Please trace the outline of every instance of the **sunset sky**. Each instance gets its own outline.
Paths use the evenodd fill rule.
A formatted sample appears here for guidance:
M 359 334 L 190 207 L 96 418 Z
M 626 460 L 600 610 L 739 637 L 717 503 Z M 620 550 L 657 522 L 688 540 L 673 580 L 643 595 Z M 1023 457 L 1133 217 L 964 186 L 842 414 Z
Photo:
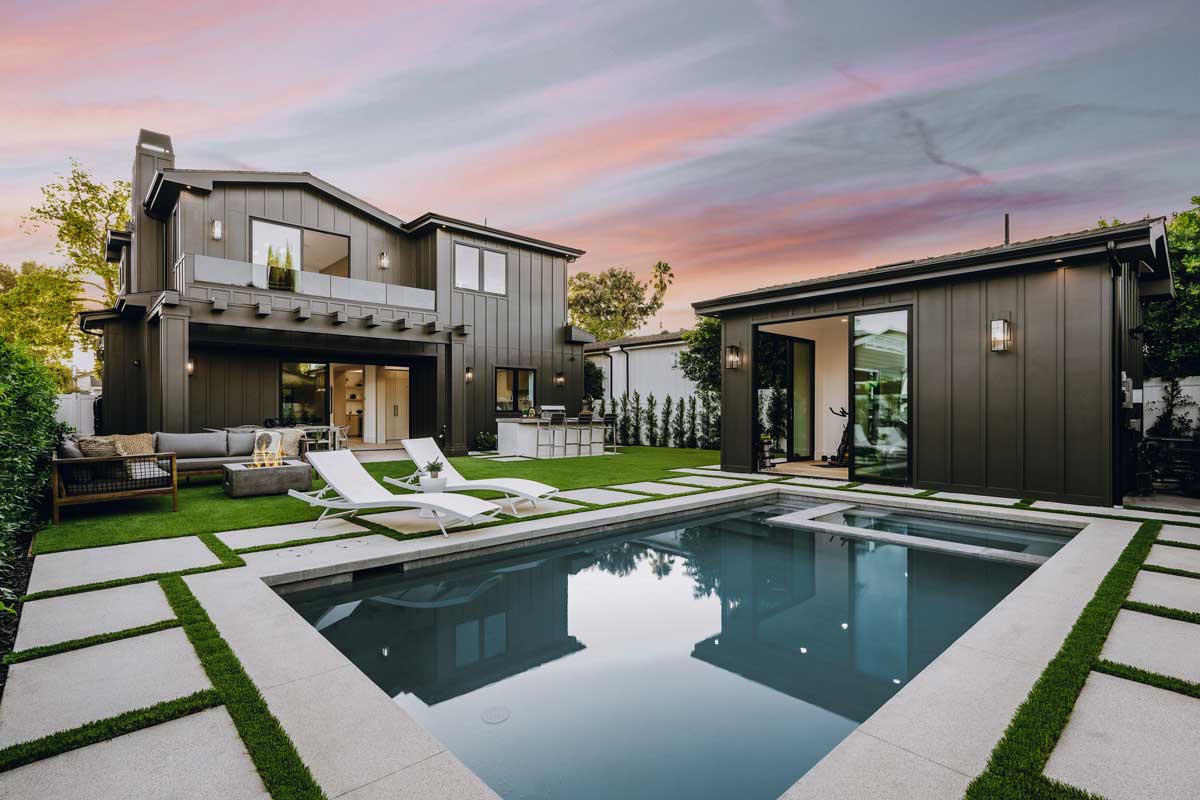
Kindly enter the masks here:
M 19 2 L 2 0 L 5 22 L 0 31 L 0 262 L 53 261 L 50 233 L 26 234 L 17 221 L 73 155 L 102 179 L 128 178 L 136 133 L 142 126 L 172 135 L 179 166 L 309 171 L 408 220 L 429 209 L 587 249 L 578 271 L 625 265 L 644 276 L 655 260 L 668 260 L 677 274 L 661 324 L 674 327 L 691 324 L 690 302 L 728 292 L 996 243 L 1002 238 L 1002 214 L 1011 211 L 1016 240 L 1089 227 L 1101 216 L 1139 217 L 1181 210 L 1200 189 L 1200 22 L 1193 2 L 1087 3 L 940 0 L 805 2 L 432 2 Z

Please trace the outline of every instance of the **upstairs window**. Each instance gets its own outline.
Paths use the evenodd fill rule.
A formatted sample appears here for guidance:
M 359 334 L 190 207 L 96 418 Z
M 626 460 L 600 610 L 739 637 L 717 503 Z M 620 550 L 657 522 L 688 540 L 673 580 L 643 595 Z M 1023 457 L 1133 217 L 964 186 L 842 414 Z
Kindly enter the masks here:
M 285 291 L 299 291 L 298 272 L 305 271 L 340 277 L 350 277 L 349 252 L 349 237 L 254 219 L 251 223 L 251 262 L 268 267 L 269 289 Z
M 454 253 L 454 262 L 455 288 L 473 291 L 481 291 L 493 294 L 506 294 L 507 256 L 502 252 L 456 243 Z

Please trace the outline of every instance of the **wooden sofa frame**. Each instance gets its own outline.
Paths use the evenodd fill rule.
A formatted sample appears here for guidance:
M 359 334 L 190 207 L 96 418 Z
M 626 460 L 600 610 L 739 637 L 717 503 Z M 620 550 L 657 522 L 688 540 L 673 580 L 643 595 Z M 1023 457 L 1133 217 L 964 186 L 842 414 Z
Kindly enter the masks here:
M 51 461 L 52 481 L 52 520 L 57 524 L 60 520 L 60 507 L 96 503 L 147 496 L 171 494 L 173 511 L 179 511 L 178 490 L 178 476 L 176 468 L 176 453 L 161 453 L 120 456 L 109 456 L 74 458 L 61 458 L 56 455 Z M 68 494 L 62 467 L 68 468 L 120 463 L 137 460 L 159 460 L 170 459 L 170 485 L 80 494 Z

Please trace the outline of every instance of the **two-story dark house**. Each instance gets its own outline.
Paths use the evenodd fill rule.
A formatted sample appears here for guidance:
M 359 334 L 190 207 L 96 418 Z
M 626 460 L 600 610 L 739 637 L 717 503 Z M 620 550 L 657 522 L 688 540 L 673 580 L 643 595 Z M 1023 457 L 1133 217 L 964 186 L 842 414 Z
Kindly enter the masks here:
M 83 330 L 103 336 L 103 432 L 188 431 L 267 422 L 345 425 L 352 439 L 369 443 L 444 434 L 447 453 L 464 453 L 480 431 L 496 432 L 495 420 L 533 405 L 554 404 L 577 410 L 582 399 L 583 345 L 593 338 L 567 325 L 567 268 L 584 251 L 432 213 L 406 222 L 306 172 L 178 169 L 170 136 L 143 130 L 137 140 L 132 179 L 133 229 L 108 232 L 107 257 L 120 265 L 120 291 L 115 308 L 84 313 Z

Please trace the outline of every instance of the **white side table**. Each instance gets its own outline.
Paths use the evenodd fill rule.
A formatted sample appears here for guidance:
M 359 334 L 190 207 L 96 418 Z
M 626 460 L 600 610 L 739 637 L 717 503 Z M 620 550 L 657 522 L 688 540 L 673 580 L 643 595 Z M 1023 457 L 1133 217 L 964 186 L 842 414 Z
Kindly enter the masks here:
M 447 485 L 448 479 L 444 477 L 435 478 L 423 476 L 419 478 L 419 491 L 423 493 L 435 493 L 444 492 Z M 429 519 L 434 517 L 433 511 L 427 509 L 421 509 L 418 515 L 421 518 Z

